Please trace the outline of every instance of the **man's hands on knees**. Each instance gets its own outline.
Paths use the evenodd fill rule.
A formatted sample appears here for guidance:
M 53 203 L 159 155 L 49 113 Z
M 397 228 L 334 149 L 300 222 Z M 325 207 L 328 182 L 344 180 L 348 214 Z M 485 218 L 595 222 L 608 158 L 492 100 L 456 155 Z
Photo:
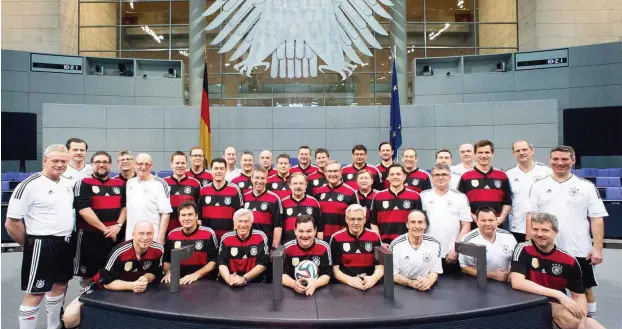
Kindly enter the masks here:
M 581 308 L 578 303 L 568 296 L 560 292 L 560 296 L 558 299 L 561 305 L 568 309 L 573 316 L 579 319 L 581 319 L 587 316 L 587 314 Z

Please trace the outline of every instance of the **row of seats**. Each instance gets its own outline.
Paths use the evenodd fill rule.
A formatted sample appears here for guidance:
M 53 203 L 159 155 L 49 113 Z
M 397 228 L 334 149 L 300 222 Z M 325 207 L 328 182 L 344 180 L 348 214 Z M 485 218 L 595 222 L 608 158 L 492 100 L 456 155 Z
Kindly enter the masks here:
M 580 177 L 622 177 L 622 168 L 609 168 L 605 169 L 591 168 L 583 168 L 581 169 L 572 169 L 573 173 Z
M 596 177 L 595 183 L 597 187 L 621 187 L 622 185 L 622 179 L 619 177 Z
M 604 188 L 599 188 L 599 192 L 600 192 L 602 198 L 607 201 L 622 201 L 622 187 L 608 187 Z

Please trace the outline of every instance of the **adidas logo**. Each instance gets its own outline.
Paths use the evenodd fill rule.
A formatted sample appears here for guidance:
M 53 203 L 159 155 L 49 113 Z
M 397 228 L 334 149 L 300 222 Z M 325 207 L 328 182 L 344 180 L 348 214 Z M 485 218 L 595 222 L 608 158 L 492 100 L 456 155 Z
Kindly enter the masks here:
M 549 189 L 545 192 L 548 193 L 552 193 L 552 191 L 553 190 Z
M 409 258 L 409 256 L 407 256 L 406 255 L 405 260 L 408 260 Z

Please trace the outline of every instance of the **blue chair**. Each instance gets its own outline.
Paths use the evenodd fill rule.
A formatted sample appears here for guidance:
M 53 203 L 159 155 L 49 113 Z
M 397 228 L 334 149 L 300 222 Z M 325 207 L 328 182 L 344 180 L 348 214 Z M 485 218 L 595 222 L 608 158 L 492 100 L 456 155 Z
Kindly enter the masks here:
M 609 187 L 607 188 L 606 189 L 606 200 L 618 200 L 622 201 L 622 188 L 618 187 Z
M 596 169 L 596 177 L 610 177 L 609 174 L 609 170 L 607 169 Z
M 588 176 L 591 177 L 598 177 L 598 169 L 596 168 L 588 168 Z
M 297 157 L 294 157 L 290 158 L 290 164 L 292 167 L 298 165 L 299 163 L 299 159 Z
M 619 177 L 609 177 L 609 186 L 612 187 L 620 187 L 622 186 L 621 182 L 621 178 Z
M 115 177 L 119 175 L 117 172 L 110 172 L 109 175 L 110 178 Z
M 9 189 L 9 182 L 7 181 L 2 181 L 1 184 L 1 190 L 2 192 L 10 190 Z
M 30 176 L 30 173 L 16 173 L 15 177 L 15 181 L 20 182 L 21 182 Z
M 18 173 L 12 172 L 7 172 L 9 173 L 5 173 L 6 177 L 6 181 L 14 181 L 16 178 L 16 174 Z M 4 178 L 3 180 L 5 180 Z
M 609 187 L 609 178 L 607 177 L 596 177 L 596 186 L 599 187 Z
M 159 177 L 164 178 L 172 175 L 172 171 L 160 171 L 158 174 Z
M 575 169 L 575 175 L 579 177 L 584 177 L 588 176 L 586 170 L 587 169 Z

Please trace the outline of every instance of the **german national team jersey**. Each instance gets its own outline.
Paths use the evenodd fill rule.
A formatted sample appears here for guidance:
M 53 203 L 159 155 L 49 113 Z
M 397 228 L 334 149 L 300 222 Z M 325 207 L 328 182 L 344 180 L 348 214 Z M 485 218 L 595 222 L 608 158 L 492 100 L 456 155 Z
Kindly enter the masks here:
M 405 188 L 396 194 L 390 190 L 384 190 L 377 193 L 372 203 L 370 211 L 370 221 L 372 225 L 377 225 L 379 229 L 381 238 L 384 243 L 389 243 L 399 236 L 407 232 L 406 226 L 408 214 L 415 209 L 421 210 L 422 207 L 419 193 Z
M 430 177 L 429 173 L 419 168 L 417 168 L 412 171 L 407 173 L 406 180 L 405 178 L 404 186 L 409 189 L 419 193 L 424 190 L 431 189 L 431 184 Z
M 334 233 L 330 240 L 330 246 L 334 261 L 334 265 L 339 265 L 339 269 L 345 274 L 349 276 L 356 276 L 364 274 L 371 275 L 375 272 L 375 266 L 379 264 L 374 255 L 374 248 L 381 245 L 380 235 L 366 228 L 358 237 L 353 234 L 346 228 Z
M 331 276 L 332 270 L 331 271 L 332 262 L 331 253 L 329 245 L 325 242 L 316 238 L 312 246 L 306 249 L 302 248 L 297 242 L 296 240 L 292 240 L 284 244 L 283 273 L 288 275 L 295 280 L 295 270 L 299 263 L 306 260 L 313 261 L 318 268 L 318 277 L 325 275 Z
M 318 232 L 323 232 L 323 221 L 319 203 L 316 199 L 310 196 L 306 195 L 299 201 L 295 200 L 291 195 L 282 199 L 283 215 L 283 235 L 284 237 L 282 241 L 289 241 L 295 239 L 295 230 L 296 218 L 301 215 L 304 214 L 312 216 L 315 220 L 316 226 Z
M 509 272 L 511 263 L 512 255 L 517 244 L 516 240 L 512 234 L 502 229 L 496 229 L 495 238 L 493 242 L 488 241 L 480 232 L 479 229 L 475 229 L 463 237 L 462 242 L 467 242 L 487 247 L 486 248 L 487 271 L 490 272 L 498 269 Z M 476 261 L 474 257 L 459 254 L 459 262 L 461 267 L 472 266 L 476 266 Z
M 342 179 L 344 183 L 351 187 L 355 190 L 358 190 L 357 175 L 359 171 L 364 169 L 368 170 L 371 174 L 373 183 L 372 187 L 379 190 L 383 188 L 383 184 L 381 180 L 381 175 L 377 168 L 374 166 L 366 164 L 360 168 L 356 168 L 353 163 L 352 165 L 347 165 L 342 168 Z
M 291 167 L 289 172 L 292 174 L 298 172 L 300 172 L 304 174 L 308 177 L 312 174 L 316 172 L 318 169 L 318 167 L 312 164 L 310 164 L 305 168 L 301 167 L 303 166 L 298 165 Z
M 254 191 L 250 191 L 244 194 L 244 208 L 251 210 L 253 213 L 253 222 L 252 226 L 254 230 L 258 230 L 266 234 L 270 243 L 272 241 L 274 228 L 283 226 L 282 216 L 283 210 L 280 198 L 273 192 L 266 190 L 259 195 L 255 195 Z
M 279 172 L 278 171 L 272 167 L 269 169 L 267 169 L 268 173 L 268 177 L 275 175 Z
M 125 189 L 123 181 L 116 179 L 107 178 L 103 180 L 98 179 L 91 176 L 84 178 L 76 184 L 75 189 L 74 207 L 76 210 L 76 216 L 78 228 L 88 231 L 98 232 L 99 230 L 88 223 L 78 211 L 87 208 L 91 208 L 97 217 L 104 225 L 109 226 L 116 225 L 122 209 L 126 206 Z
M 185 176 L 179 180 L 172 176 L 170 176 L 163 179 L 169 185 L 170 193 L 170 201 L 172 209 L 168 226 L 167 233 L 176 228 L 180 227 L 178 210 L 178 206 L 185 201 L 191 200 L 197 203 L 201 187 L 201 183 L 197 179 L 187 176 Z
M 554 289 L 566 293 L 565 289 L 578 294 L 585 294 L 585 289 L 583 284 L 581 268 L 575 257 L 555 246 L 550 252 L 545 253 L 538 249 L 533 241 L 527 241 L 517 245 L 512 258 L 511 271 L 525 275 L 525 278 L 547 288 Z
M 421 244 L 417 249 L 413 248 L 408 238 L 408 232 L 396 238 L 390 245 L 390 249 L 393 253 L 393 274 L 400 274 L 409 279 L 414 279 L 418 277 L 426 277 L 429 273 L 434 272 L 439 274 L 443 274 L 442 263 L 442 259 L 440 253 L 441 249 L 440 244 L 436 239 L 425 234 L 423 235 Z
M 211 174 L 207 170 L 203 169 L 204 170 L 198 173 L 195 173 L 191 170 L 186 171 L 185 175 L 196 179 L 201 183 L 201 187 L 204 187 L 213 182 L 213 178 Z
M 262 232 L 257 230 L 253 230 L 246 239 L 242 240 L 235 231 L 227 232 L 222 238 L 220 245 L 217 266 L 223 265 L 227 266 L 230 273 L 235 273 L 241 276 L 247 273 L 257 265 L 269 266 L 269 256 L 267 236 Z M 261 282 L 263 278 L 263 273 L 251 281 L 253 282 Z
M 316 192 L 318 188 L 319 188 L 328 184 L 327 180 L 324 174 L 324 172 L 319 169 L 317 171 L 309 175 L 307 178 L 308 183 L 307 188 L 307 194 L 309 195 L 316 196 L 317 194 Z
M 497 218 L 500 214 L 504 205 L 511 206 L 512 194 L 507 176 L 503 171 L 491 167 L 490 172 L 484 173 L 476 167 L 475 169 L 464 173 L 461 177 L 458 190 L 466 195 L 470 203 L 471 213 L 475 214 L 478 208 L 484 206 L 488 206 L 494 209 Z
M 290 176 L 289 173 L 287 177 L 281 177 L 279 174 L 269 177 L 267 181 L 266 188 L 276 194 L 282 199 L 292 194 L 288 185 L 288 180 Z
M 438 240 L 441 244 L 441 257 L 444 259 L 448 252 L 454 250 L 454 246 L 462 227 L 462 222 L 472 222 L 469 203 L 465 195 L 457 191 L 450 189 L 442 195 L 437 194 L 436 189 L 430 189 L 420 193 L 422 208 L 425 212 L 428 219 L 428 226 L 426 233 Z
M 376 167 L 380 174 L 380 178 L 382 183 L 382 185 L 381 189 L 388 189 L 390 185 L 389 181 L 387 180 L 388 178 L 388 168 L 390 167 L 386 167 L 381 163 L 376 166 Z
M 590 218 L 608 216 L 607 211 L 594 184 L 588 180 L 572 175 L 568 180 L 561 182 L 556 181 L 551 175 L 532 184 L 527 212 L 543 212 L 556 215 L 559 225 L 559 231 L 554 244 L 576 257 L 586 258 L 592 247 L 592 240 L 590 236 Z
M 124 176 L 120 174 L 111 178 L 115 179 L 119 179 L 123 182 L 124 186 L 126 185 L 128 180 L 136 176 L 136 173 L 132 172 L 132 176 L 128 177 L 130 178 L 125 178 Z
M 93 281 L 102 287 L 116 280 L 120 280 L 130 282 L 135 281 L 140 277 L 148 273 L 154 274 L 156 278 L 153 282 L 158 283 L 163 275 L 162 270 L 162 263 L 164 250 L 162 245 L 153 241 L 146 251 L 138 258 L 133 247 L 133 240 L 127 240 L 113 248 L 109 255 L 104 268 L 99 271 L 93 278 Z
M 221 188 L 217 189 L 213 183 L 202 188 L 200 192 L 199 203 L 199 208 L 201 213 L 202 225 L 212 228 L 219 239 L 226 233 L 233 230 L 233 214 L 243 206 L 243 197 L 237 186 L 233 184 L 227 183 Z
M 529 204 L 529 192 L 533 183 L 546 177 L 551 175 L 552 171 L 550 167 L 544 165 L 536 162 L 531 170 L 524 172 L 518 165 L 506 171 L 509 181 L 512 194 L 512 207 L 509 218 L 510 231 L 518 233 L 525 234 L 526 230 L 526 225 L 525 221 L 528 213 L 526 210 Z
M 333 188 L 327 184 L 320 188 L 316 189 L 317 194 L 315 196 L 319 203 L 324 224 L 323 233 L 324 231 L 324 239 L 327 240 L 333 234 L 339 230 L 345 228 L 345 211 L 348 206 L 352 204 L 358 204 L 358 198 L 354 189 L 343 183 L 340 183 L 339 185 Z
M 466 172 L 473 170 L 474 170 L 475 167 L 469 168 L 465 167 L 463 163 L 459 163 L 450 167 L 450 170 L 460 176 Z
M 366 214 L 366 218 L 365 227 L 367 228 L 371 228 L 370 217 L 371 211 L 370 211 L 374 196 L 380 191 L 373 189 L 366 195 L 364 194 L 359 190 L 357 191 L 357 195 L 359 203 L 359 204 L 363 206 L 367 209 Z
M 231 183 L 237 185 L 243 194 L 251 190 L 252 188 L 251 178 L 250 176 L 246 176 L 244 173 L 240 173 L 240 175 L 231 180 Z
M 218 253 L 218 245 L 215 232 L 210 228 L 203 226 L 198 226 L 191 234 L 186 234 L 181 227 L 175 229 L 168 233 L 163 260 L 169 263 L 171 262 L 171 250 L 181 248 L 187 246 L 193 246 L 193 251 L 192 256 L 180 262 L 180 277 L 194 273 L 212 261 L 216 262 Z

